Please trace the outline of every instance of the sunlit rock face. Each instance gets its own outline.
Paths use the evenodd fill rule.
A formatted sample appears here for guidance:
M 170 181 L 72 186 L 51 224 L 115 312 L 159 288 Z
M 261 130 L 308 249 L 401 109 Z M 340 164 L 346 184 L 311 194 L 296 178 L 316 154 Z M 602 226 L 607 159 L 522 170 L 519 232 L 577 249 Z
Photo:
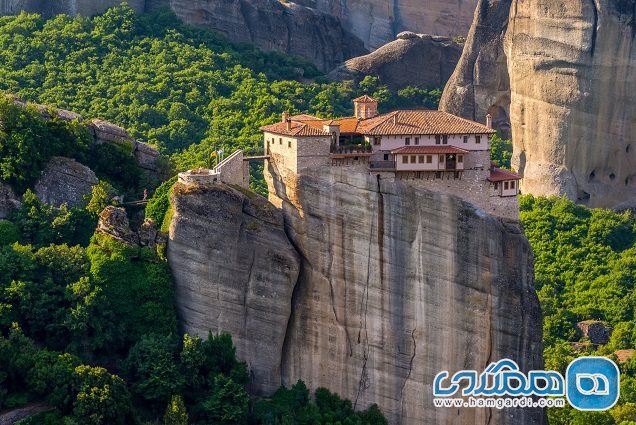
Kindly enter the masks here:
M 609 0 L 593 1 L 571 0 L 480 0 L 472 28 L 459 64 L 445 89 L 440 109 L 479 121 L 488 113 L 493 115 L 494 126 L 506 135 L 512 135 L 514 148 L 513 166 L 523 175 L 522 191 L 539 195 L 564 195 L 575 201 L 593 207 L 627 208 L 636 206 L 636 73 L 636 5 L 633 0 Z
M 54 1 L 48 0 L 0 0 L 0 15 L 12 15 L 17 14 L 23 11 L 41 14 L 47 18 L 60 14 L 90 16 L 104 12 L 107 8 L 118 6 L 125 2 L 132 8 L 138 12 L 143 12 L 146 7 L 146 0 L 58 0 Z M 162 0 L 152 0 L 152 2 L 156 3 Z
M 337 0 L 301 0 L 297 2 L 316 8 L 321 11 L 339 17 L 354 34 L 363 40 L 366 46 L 371 49 L 378 48 L 384 44 L 393 40 L 401 31 L 411 31 L 450 37 L 466 35 L 470 27 L 477 0 Z
M 536 194 L 560 194 L 593 207 L 636 206 L 636 10 L 633 1 L 618 0 L 588 1 L 527 0 L 515 2 L 511 10 L 505 45 L 510 76 L 512 129 L 515 148 L 514 165 L 524 176 L 522 190 Z
M 534 409 L 435 409 L 432 394 L 434 376 L 441 370 L 484 369 L 490 362 L 505 358 L 515 359 L 524 371 L 542 368 L 541 315 L 533 284 L 532 252 L 518 222 L 496 218 L 454 196 L 338 167 L 305 169 L 302 176 L 272 166 L 266 167 L 270 203 L 222 184 L 204 186 L 176 184 L 171 197 L 173 210 L 167 254 L 174 277 L 177 307 L 183 328 L 190 333 L 232 332 L 238 356 L 249 363 L 252 393 L 271 396 L 277 385 L 291 386 L 301 378 L 312 391 L 323 386 L 351 400 L 358 410 L 377 403 L 392 425 L 451 424 L 469 425 L 482 424 L 513 425 L 546 424 L 543 411 Z
M 503 358 L 514 358 L 526 369 L 541 368 L 541 320 L 538 301 L 533 288 L 531 251 L 518 223 L 496 218 L 449 194 L 435 192 L 336 167 L 306 171 L 300 178 L 270 167 L 267 174 L 271 202 L 284 210 L 287 233 L 301 255 L 300 274 L 292 302 L 292 313 L 282 358 L 282 382 L 289 386 L 301 378 L 312 388 L 324 386 L 352 400 L 358 409 L 377 403 L 392 424 L 543 424 L 543 413 L 538 410 L 436 409 L 432 400 L 433 377 L 441 370 L 482 369 L 491 361 Z

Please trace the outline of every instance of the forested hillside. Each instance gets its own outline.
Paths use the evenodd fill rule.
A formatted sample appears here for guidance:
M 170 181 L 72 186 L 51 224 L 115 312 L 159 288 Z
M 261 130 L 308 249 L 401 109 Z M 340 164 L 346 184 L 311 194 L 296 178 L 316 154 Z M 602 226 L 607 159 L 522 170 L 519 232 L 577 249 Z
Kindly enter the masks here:
M 47 22 L 35 14 L 0 18 L 0 89 L 17 95 L 21 98 L 72 110 L 90 118 L 100 117 L 126 127 L 134 136 L 157 146 L 165 153 L 172 155 L 178 169 L 207 165 L 214 150 L 224 148 L 227 152 L 239 147 L 251 151 L 263 149 L 258 127 L 279 120 L 281 111 L 310 112 L 323 116 L 352 115 L 352 98 L 364 93 L 372 94 L 380 100 L 385 110 L 400 106 L 436 106 L 442 92 L 408 88 L 393 94 L 371 77 L 355 87 L 345 83 L 324 83 L 315 67 L 302 60 L 275 53 L 263 53 L 247 45 L 232 45 L 214 32 L 193 29 L 181 24 L 171 12 L 136 16 L 130 8 L 109 9 L 103 16 L 90 18 L 59 16 Z
M 632 351 L 636 346 L 635 310 L 636 302 L 636 216 L 631 212 L 617 213 L 609 210 L 585 208 L 563 198 L 546 198 L 527 195 L 521 198 L 521 218 L 535 255 L 535 282 L 544 315 L 544 352 L 546 368 L 564 373 L 567 366 L 573 358 L 584 355 L 606 355 L 618 360 L 621 371 L 621 394 L 619 404 L 608 412 L 594 413 L 576 411 L 572 409 L 553 409 L 549 412 L 551 425 L 632 425 L 636 423 L 636 357 Z M 577 323 L 588 320 L 601 321 L 612 333 L 607 344 L 595 343 L 577 331 Z

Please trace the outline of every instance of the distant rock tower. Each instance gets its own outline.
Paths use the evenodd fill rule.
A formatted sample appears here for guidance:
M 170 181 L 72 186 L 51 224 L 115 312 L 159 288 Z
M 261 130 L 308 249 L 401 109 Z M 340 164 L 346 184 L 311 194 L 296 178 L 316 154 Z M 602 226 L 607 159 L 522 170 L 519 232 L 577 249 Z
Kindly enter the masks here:
M 378 115 L 378 101 L 377 101 L 369 96 L 365 95 L 353 100 L 355 113 L 356 118 L 361 119 L 365 119 L 372 118 Z

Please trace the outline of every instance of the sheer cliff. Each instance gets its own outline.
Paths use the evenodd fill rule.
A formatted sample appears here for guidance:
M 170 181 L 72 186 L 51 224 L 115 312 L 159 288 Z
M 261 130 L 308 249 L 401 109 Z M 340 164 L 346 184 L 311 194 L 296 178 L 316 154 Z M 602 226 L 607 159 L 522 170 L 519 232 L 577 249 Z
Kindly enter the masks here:
M 353 401 L 358 409 L 377 403 L 392 424 L 543 424 L 543 414 L 540 410 L 436 409 L 432 403 L 432 381 L 439 370 L 482 369 L 493 360 L 508 357 L 518 360 L 524 371 L 542 367 L 541 320 L 537 297 L 533 289 L 532 254 L 518 223 L 495 218 L 455 197 L 359 173 L 348 172 L 346 168 L 311 171 L 300 178 L 271 169 L 267 172 L 271 203 L 221 184 L 206 186 L 176 186 L 172 194 L 173 215 L 167 255 L 175 278 L 177 306 L 185 330 L 201 335 L 224 330 L 233 333 L 239 356 L 249 363 L 255 393 L 270 394 L 278 384 L 290 385 L 302 378 L 310 388 L 326 387 Z
M 346 27 L 363 40 L 368 48 L 375 49 L 393 40 L 397 34 L 403 31 L 411 31 L 452 37 L 457 36 L 465 36 L 468 32 L 477 0 L 343 0 L 298 0 L 297 3 L 303 4 L 340 18 Z
M 493 114 L 495 126 L 507 131 L 510 125 L 514 147 L 513 165 L 523 176 L 522 190 L 535 194 L 562 195 L 591 207 L 623 208 L 636 206 L 636 153 L 634 149 L 636 126 L 636 3 L 632 0 L 575 1 L 545 0 L 480 0 L 470 34 L 461 60 L 443 95 L 441 109 L 480 121 L 487 112 Z

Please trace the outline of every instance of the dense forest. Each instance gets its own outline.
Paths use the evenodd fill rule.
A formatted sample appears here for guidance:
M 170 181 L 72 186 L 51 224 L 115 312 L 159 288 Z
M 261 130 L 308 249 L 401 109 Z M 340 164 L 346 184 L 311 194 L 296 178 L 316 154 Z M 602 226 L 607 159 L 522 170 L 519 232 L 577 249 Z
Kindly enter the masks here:
M 636 346 L 635 312 L 636 300 L 636 216 L 630 212 L 619 213 L 602 209 L 588 209 L 563 198 L 549 198 L 527 195 L 520 198 L 521 219 L 535 256 L 535 283 L 544 316 L 544 355 L 546 368 L 564 373 L 569 362 L 576 357 L 584 355 L 603 355 L 618 360 L 617 350 L 633 350 Z M 577 411 L 573 409 L 550 409 L 550 425 L 636 425 L 636 356 L 630 357 L 634 352 L 626 351 L 627 357 L 619 364 L 621 371 L 621 392 L 619 404 L 607 412 L 595 413 Z M 576 323 L 586 320 L 599 320 L 612 330 L 609 343 L 603 345 L 595 344 L 577 332 Z
M 210 335 L 204 339 L 178 333 L 169 269 L 161 250 L 128 245 L 94 230 L 100 213 L 115 193 L 136 193 L 148 184 L 126 148 L 89 144 L 86 126 L 77 121 L 45 120 L 35 107 L 22 108 L 0 95 L 0 178 L 24 198 L 21 207 L 0 224 L 0 408 L 7 409 L 45 400 L 52 410 L 28 421 L 32 424 L 203 423 L 236 424 L 382 424 L 386 422 L 377 408 L 355 413 L 350 402 L 322 388 L 311 395 L 302 380 L 289 389 L 280 388 L 270 400 L 251 400 L 246 391 L 246 365 L 236 359 L 230 335 Z M 320 116 L 351 115 L 351 98 L 367 93 L 379 99 L 384 110 L 400 107 L 436 107 L 441 91 L 410 88 L 393 93 L 370 77 L 357 84 L 327 82 L 310 63 L 281 54 L 260 52 L 251 46 L 231 44 L 218 34 L 184 26 L 169 11 L 140 16 L 123 6 L 92 18 L 59 16 L 47 21 L 34 14 L 0 18 L 0 90 L 23 99 L 73 110 L 88 118 L 103 118 L 125 126 L 133 136 L 157 146 L 176 170 L 209 165 L 214 151 L 241 148 L 257 153 L 261 145 L 258 127 L 278 120 L 282 110 L 313 113 Z M 562 372 L 573 357 L 591 354 L 615 356 L 616 351 L 635 348 L 636 219 L 633 214 L 586 209 L 562 198 L 521 198 L 521 217 L 535 256 L 536 285 L 544 315 L 545 366 Z M 71 156 L 94 170 L 101 181 L 83 208 L 52 207 L 39 202 L 31 189 L 47 162 L 53 155 Z M 620 404 L 606 413 L 585 413 L 567 409 L 549 411 L 551 425 L 636 425 L 636 358 L 621 362 L 622 382 Z M 164 227 L 169 219 L 169 193 L 174 177 L 158 187 L 144 214 Z M 577 322 L 597 319 L 613 330 L 609 344 L 594 345 L 576 332 Z M 510 168 L 511 142 L 497 137 L 492 142 L 493 158 L 501 167 Z M 254 189 L 264 190 L 257 169 Z

